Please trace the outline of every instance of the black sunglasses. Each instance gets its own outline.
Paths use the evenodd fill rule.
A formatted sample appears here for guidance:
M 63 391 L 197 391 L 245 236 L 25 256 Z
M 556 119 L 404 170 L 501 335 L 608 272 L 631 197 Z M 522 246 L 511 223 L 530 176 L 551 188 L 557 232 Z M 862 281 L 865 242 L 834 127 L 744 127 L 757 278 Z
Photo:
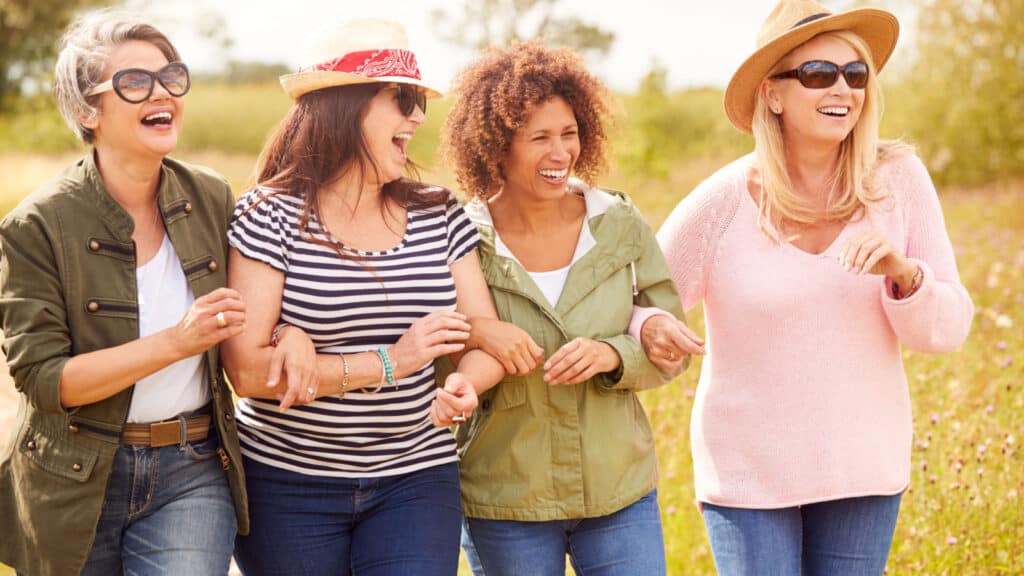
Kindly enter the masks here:
M 87 92 L 84 96 L 90 96 L 102 93 L 113 89 L 120 98 L 130 103 L 140 103 L 150 98 L 154 88 L 155 82 L 159 81 L 171 96 L 178 97 L 183 96 L 190 90 L 190 75 L 187 66 L 182 62 L 172 62 L 155 72 L 139 68 L 132 68 L 121 70 L 115 73 L 111 79 L 96 86 Z
M 847 84 L 851 89 L 862 89 L 866 87 L 869 76 L 869 71 L 866 63 L 862 61 L 854 61 L 841 66 L 829 61 L 815 60 L 802 63 L 797 68 L 771 76 L 772 79 L 797 78 L 805 88 L 818 89 L 829 88 L 837 82 L 841 72 Z
M 399 84 L 395 84 L 390 87 L 396 90 L 396 97 L 399 109 L 403 115 L 408 117 L 412 115 L 417 105 L 424 114 L 426 112 L 427 102 L 426 92 L 422 89 L 415 86 Z

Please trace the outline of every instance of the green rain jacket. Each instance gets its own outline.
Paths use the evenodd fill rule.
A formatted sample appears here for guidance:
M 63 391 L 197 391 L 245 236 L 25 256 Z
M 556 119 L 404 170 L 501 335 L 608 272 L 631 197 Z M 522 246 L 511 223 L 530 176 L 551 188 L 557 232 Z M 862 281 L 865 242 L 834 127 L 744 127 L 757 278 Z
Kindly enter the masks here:
M 676 375 L 663 375 L 646 357 L 637 339 L 625 334 L 635 305 L 659 307 L 682 319 L 681 303 L 666 263 L 650 227 L 625 195 L 590 189 L 583 192 L 587 205 L 588 225 L 596 244 L 572 265 L 557 305 L 552 307 L 523 268 L 511 255 L 500 255 L 488 210 L 476 201 L 466 207 L 481 233 L 480 260 L 499 318 L 523 328 L 545 351 L 545 359 L 574 338 L 586 337 L 611 344 L 621 357 L 621 368 L 614 374 L 601 374 L 575 386 L 546 384 L 542 365 L 525 377 L 507 376 L 496 386 L 481 395 L 479 407 L 457 433 L 461 463 L 461 481 L 464 512 L 468 517 L 526 521 L 534 521 L 603 516 L 634 503 L 655 488 L 659 476 L 652 431 L 636 392 L 660 386 Z
M 112 465 L 130 404 L 133 387 L 97 403 L 66 410 L 59 400 L 59 385 L 64 365 L 71 356 L 123 344 L 139 337 L 133 219 L 106 191 L 91 153 L 21 202 L 0 224 L 0 321 L 5 335 L 3 349 L 21 399 L 16 423 L 0 463 L 0 560 L 31 576 L 79 574 L 91 549 Z M 225 285 L 227 253 L 226 228 L 235 203 L 226 180 L 210 171 L 165 158 L 157 197 L 164 224 L 196 299 Z M 224 448 L 220 458 L 227 471 L 240 533 L 248 533 L 247 505 L 232 400 L 215 347 L 204 354 L 205 379 L 214 402 L 214 417 Z

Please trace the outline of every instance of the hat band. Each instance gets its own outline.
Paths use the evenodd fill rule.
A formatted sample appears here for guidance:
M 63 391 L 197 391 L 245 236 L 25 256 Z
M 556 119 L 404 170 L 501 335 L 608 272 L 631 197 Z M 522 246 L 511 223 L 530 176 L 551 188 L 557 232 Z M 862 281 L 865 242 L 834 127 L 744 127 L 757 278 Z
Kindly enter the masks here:
M 300 68 L 299 72 L 329 71 L 340 72 L 362 76 L 368 78 L 396 77 L 406 77 L 417 80 L 422 80 L 416 59 L 411 51 L 402 49 L 382 49 L 351 52 L 339 58 L 311 66 Z
M 820 19 L 831 15 L 833 14 L 827 13 L 819 13 L 807 17 L 801 20 L 795 24 L 792 28 L 796 28 L 800 26 Z

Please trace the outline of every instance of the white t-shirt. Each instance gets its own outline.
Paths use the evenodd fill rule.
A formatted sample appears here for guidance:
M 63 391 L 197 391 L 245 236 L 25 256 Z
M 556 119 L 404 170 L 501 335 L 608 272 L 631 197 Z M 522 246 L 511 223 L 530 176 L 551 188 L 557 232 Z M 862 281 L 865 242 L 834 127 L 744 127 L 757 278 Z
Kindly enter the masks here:
M 177 324 L 193 304 L 194 296 L 186 280 L 173 245 L 166 234 L 156 255 L 144 265 L 136 269 L 139 309 L 139 336 L 144 337 Z M 193 411 L 202 407 L 209 401 L 209 392 L 203 384 L 202 353 L 176 362 L 136 382 L 127 421 L 133 423 L 147 423 L 169 419 L 181 413 Z
M 552 307 L 556 306 L 565 285 L 571 265 L 551 271 L 537 272 L 533 272 L 527 271 L 529 275 L 548 301 Z

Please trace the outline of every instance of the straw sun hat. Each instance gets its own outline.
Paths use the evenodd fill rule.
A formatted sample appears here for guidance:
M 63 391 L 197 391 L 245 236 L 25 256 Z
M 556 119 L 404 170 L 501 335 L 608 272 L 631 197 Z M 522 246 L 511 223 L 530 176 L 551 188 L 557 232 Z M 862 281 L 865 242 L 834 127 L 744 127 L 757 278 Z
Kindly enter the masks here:
M 819 34 L 831 31 L 847 30 L 853 32 L 865 41 L 870 50 L 876 71 L 880 71 L 890 56 L 896 44 L 899 33 L 899 24 L 894 15 L 884 10 L 867 8 L 834 13 L 814 0 L 781 0 L 763 24 L 757 39 L 757 49 L 740 66 L 734 74 L 725 92 L 724 104 L 726 113 L 733 125 L 743 132 L 750 133 L 757 92 L 762 81 L 781 58 L 794 49 Z
M 401 24 L 387 20 L 373 19 L 339 21 L 329 25 L 316 35 L 298 72 L 279 77 L 285 92 L 294 100 L 308 92 L 329 87 L 378 82 L 391 82 L 415 85 L 423 88 L 429 98 L 441 98 L 441 92 L 425 84 L 422 80 L 415 56 L 409 49 L 406 33 Z

